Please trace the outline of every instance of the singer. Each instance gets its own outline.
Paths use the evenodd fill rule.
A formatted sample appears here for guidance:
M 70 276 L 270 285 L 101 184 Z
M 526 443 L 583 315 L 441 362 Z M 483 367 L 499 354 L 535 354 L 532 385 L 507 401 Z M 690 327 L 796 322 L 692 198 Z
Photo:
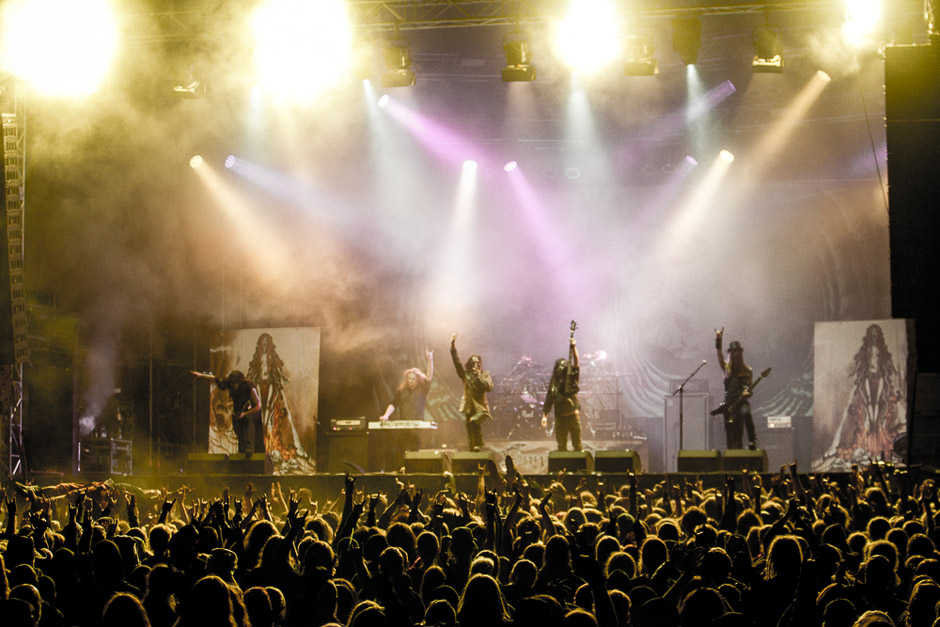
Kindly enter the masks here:
M 482 357 L 477 354 L 471 355 L 465 365 L 460 362 L 456 346 L 457 333 L 453 333 L 451 341 L 450 351 L 455 368 L 464 385 L 464 390 L 459 412 L 465 416 L 469 450 L 476 452 L 480 451 L 483 445 L 482 424 L 491 417 L 487 397 L 487 393 L 493 390 L 494 385 L 490 373 L 482 369 Z

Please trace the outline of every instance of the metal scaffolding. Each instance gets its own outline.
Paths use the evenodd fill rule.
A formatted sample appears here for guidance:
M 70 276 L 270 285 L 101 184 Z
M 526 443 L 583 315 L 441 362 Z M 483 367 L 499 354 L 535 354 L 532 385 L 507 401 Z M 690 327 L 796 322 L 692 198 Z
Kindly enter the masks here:
M 0 476 L 13 477 L 25 474 L 25 458 L 23 454 L 23 365 L 29 361 L 29 354 L 24 275 L 23 271 L 24 249 L 23 235 L 25 198 L 25 134 L 20 120 L 16 113 L 2 113 L 2 128 L 4 157 L 5 225 L 11 313 L 11 327 L 0 329 L 0 333 L 11 334 L 14 363 L 5 365 L 0 376 L 0 385 L 3 389 L 3 410 L 0 414 Z

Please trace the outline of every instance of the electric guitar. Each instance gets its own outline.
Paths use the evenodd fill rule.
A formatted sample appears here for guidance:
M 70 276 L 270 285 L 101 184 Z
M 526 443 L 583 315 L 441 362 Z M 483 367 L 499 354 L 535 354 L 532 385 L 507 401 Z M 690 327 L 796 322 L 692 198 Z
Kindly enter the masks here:
M 709 413 L 713 416 L 720 414 L 724 415 L 725 417 L 747 397 L 746 393 L 747 389 L 740 393 L 733 399 L 724 402 Z M 761 380 L 766 377 L 771 373 L 772 368 L 768 368 L 761 372 L 757 380 L 750 386 L 749 391 L 753 392 Z
M 577 324 L 576 321 L 572 320 L 570 326 L 570 340 L 574 340 L 574 333 L 577 328 Z M 574 359 L 574 346 L 569 344 L 569 364 L 573 363 Z

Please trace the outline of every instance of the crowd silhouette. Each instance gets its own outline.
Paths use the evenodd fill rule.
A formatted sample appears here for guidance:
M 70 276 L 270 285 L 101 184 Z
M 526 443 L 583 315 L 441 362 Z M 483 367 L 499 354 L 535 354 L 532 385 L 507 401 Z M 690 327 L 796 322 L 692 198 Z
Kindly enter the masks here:
M 775 474 L 736 473 L 708 488 L 696 476 L 668 476 L 645 490 L 631 473 L 622 486 L 608 485 L 603 477 L 585 475 L 575 489 L 566 490 L 561 477 L 544 486 L 516 473 L 481 473 L 471 496 L 446 488 L 433 495 L 400 483 L 397 495 L 371 492 L 368 479 L 346 475 L 342 495 L 321 506 L 306 490 L 257 494 L 249 483 L 243 493 L 196 494 L 190 491 L 147 491 L 111 483 L 8 486 L 4 498 L 5 519 L 0 547 L 0 623 L 6 627 L 346 627 L 535 625 L 539 627 L 808 626 L 890 625 L 912 627 L 938 626 L 940 555 L 937 551 L 938 495 L 934 479 L 875 462 L 840 475 L 818 476 L 798 473 L 795 463 Z

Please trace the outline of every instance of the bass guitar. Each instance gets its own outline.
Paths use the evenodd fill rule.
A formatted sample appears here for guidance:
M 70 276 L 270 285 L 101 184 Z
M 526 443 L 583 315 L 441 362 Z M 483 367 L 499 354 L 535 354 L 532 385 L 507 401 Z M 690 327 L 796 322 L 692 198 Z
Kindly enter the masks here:
M 727 417 L 733 409 L 737 407 L 744 399 L 750 396 L 747 392 L 752 392 L 763 378 L 767 377 L 771 372 L 772 368 L 768 368 L 761 372 L 757 380 L 747 389 L 738 394 L 734 399 L 727 400 L 709 413 L 713 416 L 721 414 Z

